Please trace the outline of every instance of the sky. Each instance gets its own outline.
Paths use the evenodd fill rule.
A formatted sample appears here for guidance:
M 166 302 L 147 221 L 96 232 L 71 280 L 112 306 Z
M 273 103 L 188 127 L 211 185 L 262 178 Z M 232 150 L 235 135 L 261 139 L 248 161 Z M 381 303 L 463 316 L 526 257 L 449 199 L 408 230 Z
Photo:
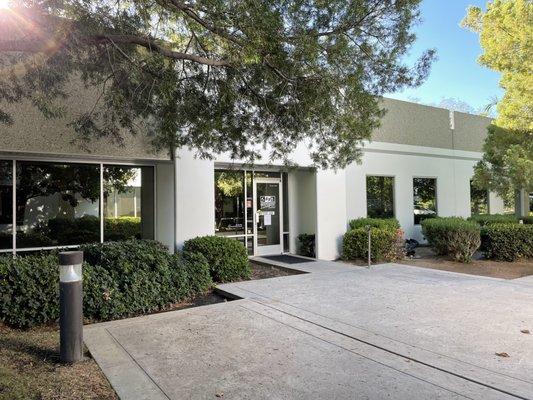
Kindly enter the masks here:
M 496 96 L 500 98 L 504 92 L 498 86 L 500 75 L 479 65 L 477 59 L 481 53 L 478 35 L 459 26 L 460 22 L 464 16 L 469 5 L 476 5 L 485 9 L 486 0 L 423 0 L 421 4 L 421 14 L 422 22 L 413 29 L 418 37 L 406 61 L 412 65 L 417 58 L 425 49 L 436 48 L 438 60 L 433 63 L 429 76 L 425 82 L 419 88 L 407 89 L 402 92 L 390 93 L 384 96 L 409 101 L 414 101 L 427 104 L 439 105 L 443 99 L 452 99 L 467 103 L 473 110 L 480 111 Z

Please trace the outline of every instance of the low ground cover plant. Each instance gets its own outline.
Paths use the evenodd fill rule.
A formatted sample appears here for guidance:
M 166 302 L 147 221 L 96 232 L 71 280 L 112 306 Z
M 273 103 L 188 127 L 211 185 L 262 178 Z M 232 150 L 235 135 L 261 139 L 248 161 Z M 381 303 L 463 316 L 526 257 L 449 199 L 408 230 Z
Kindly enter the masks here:
M 348 260 L 352 259 L 361 258 L 367 259 L 368 255 L 368 232 L 366 227 L 370 227 L 371 243 L 371 259 L 374 261 L 392 261 L 402 259 L 405 255 L 405 249 L 403 237 L 403 233 L 397 220 L 393 219 L 359 218 L 349 222 L 349 229 L 344 236 L 343 241 L 343 258 Z
M 207 291 L 212 285 L 207 259 L 198 254 L 179 254 L 171 255 L 164 246 L 154 241 L 136 240 L 89 245 L 83 247 L 85 255 L 83 288 L 84 288 L 84 316 L 90 321 L 102 321 L 128 317 L 161 310 L 194 295 Z M 24 328 L 56 321 L 59 316 L 59 294 L 57 256 L 56 252 L 43 253 L 13 257 L 8 255 L 0 257 L 0 320 L 13 327 Z
M 436 217 L 438 218 L 427 219 L 421 222 L 422 231 L 428 242 L 438 255 L 449 255 L 453 260 L 465 263 L 470 262 L 475 251 L 480 247 L 481 241 L 481 229 L 479 224 L 473 221 L 468 221 L 459 217 Z
M 484 251 L 487 258 L 505 261 L 514 261 L 525 258 L 533 258 L 533 224 L 511 224 L 501 223 L 488 226 L 484 229 L 484 233 L 486 240 Z
M 251 270 L 246 249 L 239 241 L 229 238 L 211 235 L 209 236 L 198 237 L 188 240 L 184 243 L 183 252 L 186 257 L 194 253 L 203 255 L 208 262 L 212 279 L 216 282 L 227 282 L 246 279 L 249 279 L 251 275 Z

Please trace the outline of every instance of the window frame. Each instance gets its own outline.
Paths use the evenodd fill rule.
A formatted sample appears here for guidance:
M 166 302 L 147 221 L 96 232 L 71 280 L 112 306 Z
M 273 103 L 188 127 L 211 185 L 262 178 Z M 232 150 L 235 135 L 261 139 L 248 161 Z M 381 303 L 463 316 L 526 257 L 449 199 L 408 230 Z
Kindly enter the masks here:
M 154 205 L 153 209 L 154 233 L 154 237 L 157 241 L 157 214 L 156 210 L 157 206 L 157 173 L 156 162 L 144 161 L 126 161 L 79 158 L 63 157 L 44 157 L 33 156 L 25 157 L 4 155 L 0 153 L 0 161 L 12 161 L 12 184 L 13 198 L 12 223 L 13 227 L 12 232 L 12 248 L 8 249 L 0 249 L 0 254 L 13 254 L 14 256 L 18 253 L 23 252 L 62 249 L 72 249 L 79 248 L 83 243 L 72 245 L 62 245 L 18 248 L 16 245 L 16 225 L 17 217 L 16 210 L 17 168 L 17 162 L 25 162 L 67 164 L 85 164 L 98 165 L 100 173 L 99 213 L 100 223 L 100 239 L 99 243 L 104 243 L 104 226 L 105 222 L 104 217 L 104 166 L 109 165 L 139 167 L 152 167 L 153 175 L 153 191 Z

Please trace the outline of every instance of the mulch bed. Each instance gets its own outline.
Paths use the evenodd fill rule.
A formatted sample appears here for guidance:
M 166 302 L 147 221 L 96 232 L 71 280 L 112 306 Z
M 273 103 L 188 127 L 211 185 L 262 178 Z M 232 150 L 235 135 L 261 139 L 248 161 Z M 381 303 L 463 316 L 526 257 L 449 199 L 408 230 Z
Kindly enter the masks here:
M 272 265 L 268 265 L 260 264 L 252 261 L 250 262 L 251 266 L 252 272 L 251 280 L 267 279 L 270 278 L 286 276 L 300 274 L 303 272 L 297 271 L 292 271 L 284 269 Z

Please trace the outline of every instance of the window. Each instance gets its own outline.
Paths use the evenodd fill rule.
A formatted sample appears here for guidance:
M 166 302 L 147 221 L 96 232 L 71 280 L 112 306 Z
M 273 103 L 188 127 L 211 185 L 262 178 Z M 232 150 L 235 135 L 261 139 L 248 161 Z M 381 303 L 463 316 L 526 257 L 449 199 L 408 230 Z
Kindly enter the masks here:
M 13 161 L 0 161 L 0 249 L 12 249 L 13 245 L 13 173 Z
M 219 235 L 245 235 L 245 211 L 244 190 L 245 184 L 244 180 L 245 174 L 241 171 L 215 171 L 215 232 Z M 252 197 L 250 193 L 247 197 Z
M 367 205 L 367 216 L 371 218 L 394 218 L 394 177 L 378 176 L 367 176 L 366 181 Z
M 437 182 L 436 178 L 413 178 L 413 189 L 414 211 L 414 224 L 417 225 L 423 220 L 437 216 L 437 197 L 436 193 L 437 187 Z
M 471 210 L 471 215 L 487 214 L 489 210 L 488 209 L 488 190 L 484 189 L 480 189 L 474 185 L 472 179 L 470 182 Z
M 100 165 L 33 162 L 20 161 L 16 163 L 17 168 L 16 197 L 16 248 L 23 248 L 42 247 L 96 242 L 100 241 L 100 223 L 99 210 L 100 188 Z
M 154 180 L 153 167 L 137 167 L 114 165 L 106 165 L 103 170 L 104 182 L 104 241 L 124 240 L 132 238 L 154 239 Z

